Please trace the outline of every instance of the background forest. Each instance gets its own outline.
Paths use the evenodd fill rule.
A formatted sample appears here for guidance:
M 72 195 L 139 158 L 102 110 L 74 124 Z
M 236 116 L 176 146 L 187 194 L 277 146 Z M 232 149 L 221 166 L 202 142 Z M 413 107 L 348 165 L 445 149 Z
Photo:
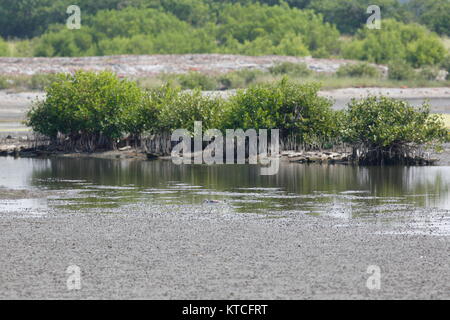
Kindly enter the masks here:
M 0 56 L 41 56 L 45 57 L 62 56 L 88 56 L 126 54 L 226 53 L 250 55 L 266 55 L 270 54 L 327 58 L 340 57 L 382 63 L 400 60 L 415 68 L 426 66 L 439 66 L 448 69 L 449 62 L 447 45 L 450 32 L 450 0 L 376 0 L 381 9 L 383 27 L 379 30 L 371 30 L 365 27 L 365 23 L 370 14 L 366 13 L 367 8 L 374 1 L 364 0 L 137 0 L 78 0 L 76 4 L 81 8 L 81 30 L 69 30 L 65 24 L 68 17 L 66 10 L 69 5 L 75 4 L 73 0 L 2 0 L 0 4 Z

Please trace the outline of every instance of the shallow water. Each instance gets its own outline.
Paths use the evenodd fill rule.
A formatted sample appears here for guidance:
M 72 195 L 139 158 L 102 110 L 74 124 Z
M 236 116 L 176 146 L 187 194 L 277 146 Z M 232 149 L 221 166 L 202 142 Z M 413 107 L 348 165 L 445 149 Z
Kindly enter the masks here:
M 282 163 L 277 176 L 260 176 L 258 166 L 246 165 L 219 165 L 215 166 L 199 165 L 175 165 L 169 161 L 128 161 L 76 158 L 26 159 L 0 158 L 0 187 L 33 192 L 46 192 L 44 196 L 23 196 L 17 199 L 0 196 L 0 215 L 15 212 L 44 215 L 50 209 L 66 211 L 71 213 L 84 212 L 120 213 L 120 209 L 125 206 L 168 205 L 204 205 L 204 200 L 216 200 L 220 202 L 206 205 L 227 207 L 232 213 L 253 213 L 276 217 L 300 214 L 337 217 L 345 219 L 363 217 L 393 218 L 398 214 L 432 209 L 447 215 L 450 208 L 450 167 L 360 167 L 340 165 L 311 165 Z

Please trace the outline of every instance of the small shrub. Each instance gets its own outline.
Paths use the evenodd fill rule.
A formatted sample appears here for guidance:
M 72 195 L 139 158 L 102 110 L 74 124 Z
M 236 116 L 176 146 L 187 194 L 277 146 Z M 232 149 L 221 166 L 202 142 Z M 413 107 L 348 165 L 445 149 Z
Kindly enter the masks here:
M 205 96 L 198 89 L 192 92 L 180 92 L 179 89 L 171 89 L 168 85 L 161 90 L 157 94 L 158 99 L 156 108 L 158 111 L 156 131 L 169 131 L 177 129 L 187 129 L 193 131 L 195 121 L 202 121 L 204 129 L 215 128 L 220 128 L 220 124 L 223 119 L 222 115 L 226 107 L 226 103 L 223 99 L 215 97 Z
M 352 40 L 344 43 L 342 50 L 342 54 L 344 58 L 368 61 L 378 63 L 385 63 L 397 59 L 406 61 L 407 63 L 416 68 L 428 65 L 440 64 L 445 56 L 446 50 L 441 40 L 436 34 L 432 33 L 424 26 L 416 24 L 406 24 L 390 19 L 384 19 L 382 28 L 378 30 L 371 30 L 365 27 L 360 29 Z
M 78 150 L 92 151 L 99 147 L 113 147 L 116 140 L 128 134 L 138 134 L 142 129 L 142 124 L 136 116 L 142 101 L 142 92 L 134 82 L 118 79 L 115 74 L 108 72 L 96 73 L 92 72 L 78 71 L 73 75 L 59 74 L 57 79 L 46 88 L 46 100 L 36 102 L 27 115 L 27 124 L 36 132 L 55 139 L 61 134 L 69 138 L 65 145 Z
M 231 89 L 244 88 L 253 83 L 259 78 L 266 74 L 264 71 L 256 69 L 243 69 L 241 70 L 233 71 L 220 76 L 218 80 L 221 89 Z
M 367 63 L 358 63 L 354 64 L 347 64 L 340 66 L 336 73 L 337 77 L 351 77 L 372 78 L 380 78 L 381 74 L 379 70 L 374 66 Z
M 220 76 L 218 79 L 218 81 L 220 85 L 220 89 L 223 90 L 240 88 L 244 88 L 247 84 L 244 78 L 240 77 L 236 72 L 230 72 Z
M 301 85 L 291 82 L 285 78 L 274 84 L 264 84 L 253 86 L 245 90 L 241 90 L 230 99 L 230 105 L 224 122 L 227 128 L 240 128 L 246 130 L 251 128 L 258 129 L 280 129 L 281 138 L 295 137 L 299 143 L 320 144 L 336 136 L 337 125 L 334 118 L 330 100 L 317 95 L 319 88 L 318 84 L 309 84 Z
M 0 37 L 0 57 L 9 56 L 9 48 L 7 43 Z
M 33 56 L 34 48 L 35 44 L 36 46 L 37 39 L 32 39 L 34 40 L 21 40 L 14 43 L 14 56 L 19 57 L 31 57 Z
M 439 74 L 439 69 L 431 67 L 423 67 L 418 73 L 417 77 L 420 79 L 432 81 L 436 80 Z
M 192 89 L 211 90 L 215 90 L 217 87 L 217 83 L 215 79 L 207 75 L 203 74 L 199 72 L 191 72 L 187 74 L 183 74 L 178 77 L 178 81 L 183 89 Z
M 398 60 L 399 61 L 394 61 L 388 64 L 389 73 L 388 74 L 388 78 L 392 80 L 414 80 L 416 77 L 416 73 L 414 69 L 408 64 L 404 61 Z
M 8 84 L 7 79 L 1 76 L 0 77 L 0 90 L 6 89 L 8 88 Z
M 272 74 L 277 75 L 285 75 L 304 76 L 308 76 L 312 74 L 314 72 L 310 69 L 309 69 L 305 63 L 298 63 L 284 62 L 280 62 L 282 63 L 277 63 L 273 66 L 269 68 L 269 72 Z
M 439 116 L 430 114 L 429 105 L 424 104 L 419 110 L 411 106 L 407 102 L 386 97 L 372 97 L 360 100 L 353 100 L 349 105 L 346 114 L 346 120 L 342 129 L 342 134 L 345 141 L 353 145 L 355 158 L 358 150 L 360 162 L 368 164 L 383 164 L 407 162 L 419 151 L 419 147 L 425 144 L 431 146 L 438 147 L 446 140 L 447 132 L 444 123 Z

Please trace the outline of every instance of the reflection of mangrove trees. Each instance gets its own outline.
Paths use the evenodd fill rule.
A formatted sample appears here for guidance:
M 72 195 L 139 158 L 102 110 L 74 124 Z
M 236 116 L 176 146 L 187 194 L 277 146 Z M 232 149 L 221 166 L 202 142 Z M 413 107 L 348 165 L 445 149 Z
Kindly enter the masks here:
M 446 202 L 450 193 L 450 181 L 445 178 L 449 176 L 448 168 L 434 167 L 405 167 L 401 166 L 377 167 L 367 167 L 328 165 L 282 164 L 278 174 L 273 176 L 261 176 L 259 166 L 243 165 L 175 165 L 169 161 L 123 161 L 96 159 L 77 159 L 57 158 L 47 162 L 45 166 L 38 166 L 33 172 L 31 180 L 34 186 L 68 189 L 79 187 L 78 180 L 95 186 L 106 186 L 104 194 L 116 194 L 129 199 L 143 196 L 139 192 L 146 190 L 172 190 L 180 201 L 184 199 L 189 202 L 194 197 L 201 199 L 210 197 L 209 192 L 231 196 L 243 197 L 262 191 L 260 199 L 262 206 L 281 202 L 294 206 L 306 201 L 301 197 L 277 197 L 273 190 L 282 190 L 284 195 L 314 196 L 314 202 L 326 204 L 332 202 L 335 195 L 357 196 L 361 194 L 373 196 L 360 201 L 377 203 L 382 200 L 372 197 L 415 197 L 413 201 L 419 205 L 425 205 L 429 195 Z M 155 192 L 148 195 L 154 198 L 164 197 L 169 194 Z
M 118 79 L 114 74 L 107 72 L 97 73 L 79 71 L 74 75 L 60 75 L 47 89 L 46 99 L 35 104 L 28 114 L 28 124 L 35 132 L 49 137 L 57 148 L 68 151 L 92 151 L 117 148 L 118 142 L 149 148 L 157 147 L 167 154 L 170 148 L 169 133 L 176 129 L 187 129 L 192 132 L 195 121 L 201 121 L 205 129 L 279 129 L 282 148 L 298 148 L 321 149 L 345 142 L 353 147 L 353 159 L 366 164 L 400 163 L 416 163 L 421 154 L 422 145 L 437 145 L 449 138 L 442 119 L 430 113 L 426 105 L 417 111 L 405 102 L 383 97 L 372 97 L 359 101 L 352 101 L 347 112 L 334 112 L 331 108 L 331 101 L 318 95 L 319 86 L 312 84 L 300 85 L 284 79 L 278 83 L 257 85 L 241 91 L 229 99 L 202 95 L 200 91 L 184 92 L 169 85 L 147 92 L 141 91 L 134 82 Z M 159 139 L 156 145 L 154 139 Z

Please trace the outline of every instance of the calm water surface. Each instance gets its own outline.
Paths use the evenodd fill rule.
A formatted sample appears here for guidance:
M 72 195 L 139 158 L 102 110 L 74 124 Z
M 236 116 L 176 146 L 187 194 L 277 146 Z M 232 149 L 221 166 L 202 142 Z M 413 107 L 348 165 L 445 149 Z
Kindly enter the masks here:
M 322 165 L 282 164 L 277 176 L 260 176 L 258 166 L 244 165 L 224 165 L 210 166 L 204 165 L 178 166 L 169 161 L 121 161 L 117 160 L 60 158 L 48 159 L 24 159 L 0 158 L 0 188 L 46 192 L 48 196 L 5 199 L 0 196 L 0 214 L 19 211 L 44 214 L 49 208 L 73 212 L 85 212 L 120 213 L 120 208 L 131 205 L 176 205 L 200 205 L 207 199 L 216 199 L 227 205 L 235 213 L 251 213 L 278 216 L 294 214 L 324 215 L 339 218 L 352 218 L 378 216 L 393 217 L 399 212 L 410 212 L 429 209 L 438 210 L 447 216 L 450 208 L 450 167 L 359 167 L 340 165 Z

